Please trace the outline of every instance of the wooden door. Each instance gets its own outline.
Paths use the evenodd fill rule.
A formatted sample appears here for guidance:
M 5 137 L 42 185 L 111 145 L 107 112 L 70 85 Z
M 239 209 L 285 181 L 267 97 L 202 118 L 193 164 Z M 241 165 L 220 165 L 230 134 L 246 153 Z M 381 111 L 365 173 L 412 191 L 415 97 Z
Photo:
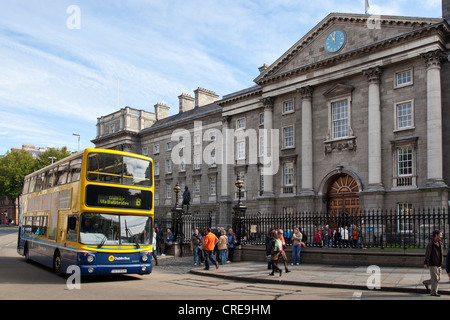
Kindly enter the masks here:
M 332 227 L 348 225 L 353 221 L 352 217 L 358 216 L 359 212 L 359 198 L 358 194 L 359 190 L 358 185 L 353 177 L 346 174 L 341 174 L 334 179 L 330 184 L 328 188 L 328 214 L 331 219 L 330 224 Z

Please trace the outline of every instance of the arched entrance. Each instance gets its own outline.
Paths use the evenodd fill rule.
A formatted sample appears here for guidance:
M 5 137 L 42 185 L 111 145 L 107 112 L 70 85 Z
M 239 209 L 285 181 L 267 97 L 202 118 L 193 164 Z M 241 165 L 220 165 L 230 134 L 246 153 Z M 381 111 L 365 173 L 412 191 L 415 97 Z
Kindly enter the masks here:
M 334 177 L 334 179 L 330 181 L 327 192 L 328 198 L 328 214 L 331 219 L 331 224 L 334 228 L 338 225 L 342 226 L 349 225 L 353 221 L 352 217 L 358 216 L 359 212 L 359 195 L 358 197 L 359 188 L 357 183 L 353 177 L 344 173 L 342 173 Z

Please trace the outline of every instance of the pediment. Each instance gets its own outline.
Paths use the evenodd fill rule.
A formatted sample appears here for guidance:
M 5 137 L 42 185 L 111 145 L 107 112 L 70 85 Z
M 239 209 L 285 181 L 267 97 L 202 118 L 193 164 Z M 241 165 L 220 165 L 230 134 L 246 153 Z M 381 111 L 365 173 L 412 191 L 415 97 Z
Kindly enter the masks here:
M 324 19 L 270 66 L 263 69 L 259 76 L 254 80 L 257 84 L 262 85 L 267 80 L 292 71 L 301 69 L 311 65 L 317 64 L 326 65 L 328 61 L 337 59 L 359 50 L 363 50 L 371 45 L 382 43 L 388 41 L 393 38 L 408 34 L 417 30 L 421 30 L 425 27 L 435 25 L 444 20 L 442 19 L 422 18 L 379 16 L 374 16 L 358 14 L 344 14 L 332 13 Z M 327 37 L 337 30 L 343 31 L 345 38 L 345 42 L 342 48 L 334 52 L 329 52 L 326 46 Z
M 338 98 L 338 97 L 350 95 L 351 93 L 354 89 L 354 87 L 350 85 L 340 84 L 338 84 L 332 87 L 323 94 L 327 99 L 331 99 Z

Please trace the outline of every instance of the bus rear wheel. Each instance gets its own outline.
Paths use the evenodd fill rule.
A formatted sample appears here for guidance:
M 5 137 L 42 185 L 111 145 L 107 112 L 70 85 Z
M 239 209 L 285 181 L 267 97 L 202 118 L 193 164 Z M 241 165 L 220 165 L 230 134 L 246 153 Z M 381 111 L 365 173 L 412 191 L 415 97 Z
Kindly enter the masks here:
M 62 271 L 62 262 L 61 255 L 59 251 L 60 250 L 56 250 L 54 255 L 53 262 L 53 268 L 54 272 L 58 275 L 61 275 Z

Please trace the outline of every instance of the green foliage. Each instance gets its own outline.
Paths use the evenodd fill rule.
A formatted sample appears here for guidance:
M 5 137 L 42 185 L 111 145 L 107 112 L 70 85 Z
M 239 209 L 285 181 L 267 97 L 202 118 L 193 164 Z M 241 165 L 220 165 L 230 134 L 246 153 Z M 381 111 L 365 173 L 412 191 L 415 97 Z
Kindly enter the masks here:
M 11 199 L 16 199 L 21 195 L 25 176 L 33 172 L 49 165 L 52 163 L 52 159 L 48 157 L 55 157 L 54 162 L 58 161 L 70 155 L 70 154 L 65 147 L 61 149 L 56 149 L 52 148 L 40 154 L 39 158 L 35 159 L 26 151 L 21 150 L 17 151 L 15 150 L 6 154 L 3 158 L 0 159 L 0 196 L 6 196 Z

